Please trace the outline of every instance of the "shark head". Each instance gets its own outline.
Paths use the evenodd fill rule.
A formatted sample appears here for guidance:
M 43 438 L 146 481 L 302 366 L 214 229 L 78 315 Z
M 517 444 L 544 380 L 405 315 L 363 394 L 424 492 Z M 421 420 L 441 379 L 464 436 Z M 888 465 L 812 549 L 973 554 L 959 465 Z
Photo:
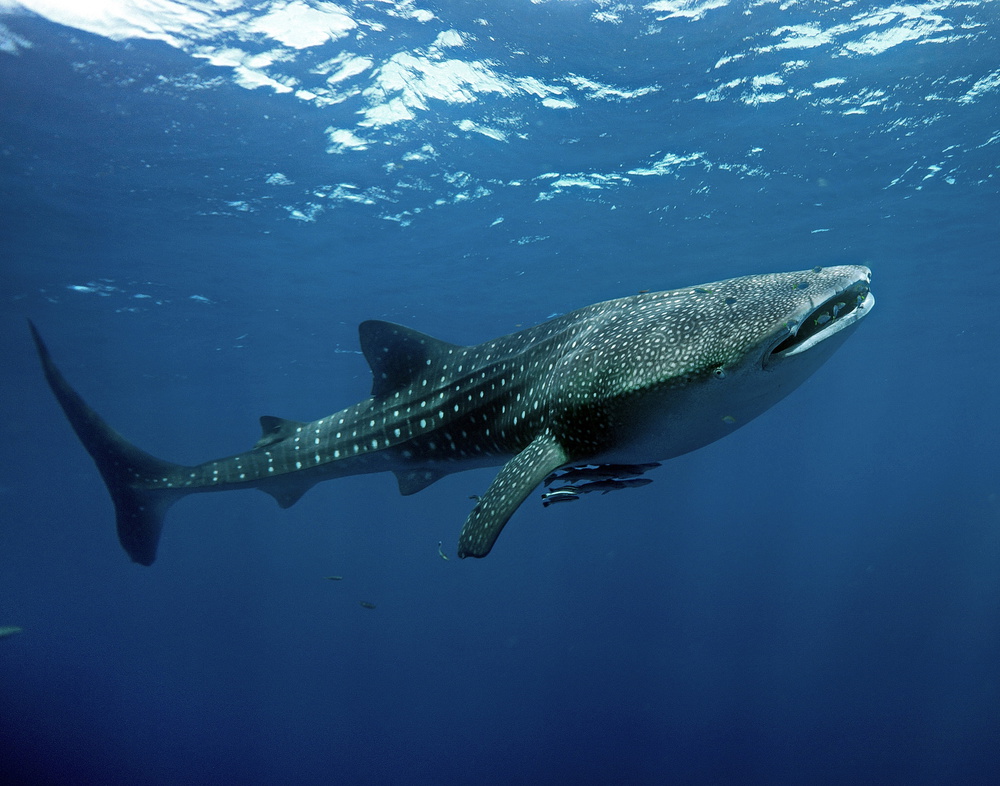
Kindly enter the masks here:
M 874 305 L 874 299 L 869 290 L 871 271 L 864 266 L 841 266 L 786 273 L 749 276 L 692 289 L 697 299 L 695 311 L 705 315 L 700 343 L 690 344 L 699 350 L 687 372 L 704 374 L 706 369 L 716 378 L 723 379 L 729 372 L 785 374 L 808 376 L 826 360 Z
M 862 266 L 840 266 L 785 273 L 748 276 L 683 289 L 638 296 L 621 319 L 613 317 L 593 335 L 593 345 L 610 348 L 609 353 L 595 352 L 590 373 L 590 397 L 619 403 L 611 415 L 615 433 L 609 435 L 609 449 L 597 456 L 598 461 L 631 462 L 668 459 L 710 443 L 751 420 L 795 389 L 829 358 L 875 304 L 869 289 L 870 269 Z
M 797 274 L 783 274 L 792 277 L 794 297 L 790 300 L 788 318 L 772 328 L 771 335 L 765 343 L 762 365 L 765 370 L 777 370 L 795 358 L 791 365 L 803 364 L 817 367 L 832 353 L 874 306 L 874 297 L 870 291 L 871 270 L 863 266 L 844 266 L 828 268 L 817 268 Z M 787 281 L 776 281 L 779 293 Z

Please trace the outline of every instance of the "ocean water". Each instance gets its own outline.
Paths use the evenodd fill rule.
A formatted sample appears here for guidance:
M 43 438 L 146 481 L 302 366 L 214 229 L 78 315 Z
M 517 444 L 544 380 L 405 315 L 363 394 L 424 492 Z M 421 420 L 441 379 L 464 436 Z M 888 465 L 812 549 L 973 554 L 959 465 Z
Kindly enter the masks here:
M 700 0 L 428 2 L 0 0 L 0 446 L 0 625 L 24 629 L 0 640 L 0 769 L 9 784 L 991 784 L 1000 782 L 1000 327 L 1000 4 L 986 0 L 901 3 Z M 35 321 L 67 378 L 116 429 L 153 455 L 190 464 L 248 449 L 259 436 L 258 415 L 314 420 L 368 397 L 371 380 L 355 331 L 364 318 L 394 320 L 455 343 L 474 344 L 601 300 L 750 274 L 846 263 L 870 265 L 878 304 L 840 351 L 791 397 L 725 439 L 663 465 L 650 486 L 543 509 L 534 496 L 517 513 L 486 560 L 455 559 L 461 524 L 496 470 L 461 472 L 405 499 L 388 473 L 324 482 L 286 511 L 258 491 L 195 495 L 171 509 L 155 565 L 133 565 L 118 545 L 109 495 L 44 383 L 24 320 Z

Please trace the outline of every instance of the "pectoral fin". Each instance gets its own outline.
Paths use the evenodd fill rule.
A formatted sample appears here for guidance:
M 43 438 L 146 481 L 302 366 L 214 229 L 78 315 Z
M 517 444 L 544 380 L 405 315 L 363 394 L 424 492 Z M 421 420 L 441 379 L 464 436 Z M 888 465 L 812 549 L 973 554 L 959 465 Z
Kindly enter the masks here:
M 481 558 L 488 554 L 504 526 L 519 506 L 549 473 L 563 465 L 569 460 L 565 452 L 552 435 L 546 432 L 538 436 L 523 450 L 503 467 L 466 521 L 459 539 L 458 555 L 461 559 L 470 556 Z

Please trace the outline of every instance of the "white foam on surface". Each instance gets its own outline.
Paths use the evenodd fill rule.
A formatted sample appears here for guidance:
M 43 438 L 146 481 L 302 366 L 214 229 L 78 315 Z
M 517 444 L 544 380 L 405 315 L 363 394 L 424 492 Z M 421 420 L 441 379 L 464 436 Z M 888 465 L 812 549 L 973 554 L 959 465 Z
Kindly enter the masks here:
M 275 0 L 265 3 L 236 0 L 0 0 L 0 10 L 26 9 L 58 23 L 116 41 L 139 39 L 162 41 L 193 58 L 191 74 L 153 77 L 145 90 L 155 92 L 213 90 L 228 82 L 261 93 L 253 100 L 300 101 L 324 112 L 318 143 L 331 155 L 381 157 L 370 170 L 380 176 L 400 170 L 393 184 L 379 179 L 335 186 L 267 182 L 294 187 L 282 192 L 283 213 L 291 220 L 310 224 L 336 205 L 396 206 L 386 218 L 406 225 L 424 210 L 483 198 L 495 192 L 531 184 L 540 186 L 540 200 L 564 194 L 600 201 L 606 193 L 652 177 L 684 178 L 687 170 L 722 171 L 741 177 L 768 177 L 775 157 L 735 159 L 703 150 L 662 153 L 663 140 L 651 140 L 648 150 L 631 149 L 608 170 L 575 171 L 582 163 L 565 164 L 568 172 L 539 174 L 524 166 L 497 177 L 476 172 L 441 172 L 452 140 L 491 146 L 535 145 L 552 136 L 563 146 L 584 140 L 580 127 L 612 136 L 617 129 L 589 125 L 607 121 L 615 107 L 595 112 L 593 103 L 632 104 L 626 112 L 673 112 L 667 103 L 728 102 L 735 113 L 764 113 L 789 99 L 802 108 L 805 122 L 836 116 L 885 115 L 882 132 L 905 134 L 937 121 L 947 110 L 994 98 L 1000 87 L 1000 72 L 992 62 L 975 72 L 945 80 L 914 76 L 911 83 L 863 84 L 852 61 L 902 56 L 912 47 L 932 48 L 989 33 L 989 26 L 975 20 L 988 5 L 974 0 L 878 1 L 811 11 L 797 1 L 659 0 L 642 4 L 604 2 L 580 3 L 579 22 L 610 38 L 638 20 L 636 41 L 673 45 L 691 32 L 725 32 L 716 39 L 706 35 L 692 61 L 703 58 L 700 74 L 674 82 L 652 67 L 634 71 L 645 76 L 614 85 L 613 70 L 580 74 L 582 59 L 560 70 L 556 56 L 522 41 L 508 47 L 490 37 L 502 26 L 489 18 L 467 21 L 471 31 L 420 6 L 423 0 Z M 926 160 L 889 183 L 917 188 L 962 177 L 962 170 L 945 157 L 935 172 Z M 240 216 L 268 208 L 266 202 L 235 190 L 214 203 L 218 215 Z M 0 23 L 0 57 L 22 54 L 34 44 Z M 726 33 L 736 21 L 758 14 L 768 21 L 746 26 L 747 35 Z M 74 65 L 79 71 L 98 70 L 90 61 Z M 923 105 L 932 100 L 943 112 L 928 112 Z M 980 138 L 1000 137 L 994 126 Z M 560 167 L 558 154 L 548 166 Z
M 683 18 L 694 21 L 702 19 L 709 11 L 723 8 L 729 4 L 729 0 L 656 0 L 645 5 L 645 9 L 655 12 L 659 21 L 675 18 Z
M 342 153 L 349 150 L 366 150 L 370 144 L 368 140 L 358 136 L 348 129 L 328 127 L 326 131 L 329 140 L 329 144 L 327 150 L 332 153 Z
M 507 135 L 502 131 L 492 128 L 480 125 L 469 119 L 465 119 L 454 124 L 461 130 L 467 132 L 474 132 L 495 140 L 503 142 L 507 142 Z
M 636 168 L 628 170 L 629 175 L 646 177 L 651 176 L 661 176 L 671 174 L 676 174 L 679 169 L 700 164 L 707 167 L 711 166 L 706 160 L 704 152 L 694 152 L 696 153 L 682 154 L 668 153 L 650 166 Z
M 247 26 L 247 30 L 264 34 L 292 48 L 299 49 L 316 46 L 344 37 L 358 26 L 347 11 L 335 3 L 321 2 L 311 6 L 299 0 L 291 0 L 291 2 L 275 3 L 264 15 L 251 20 Z
M 1000 68 L 976 81 L 974 85 L 963 95 L 957 101 L 964 104 L 972 103 L 988 93 L 995 92 L 1000 88 Z
M 573 74 L 566 76 L 564 80 L 584 93 L 587 98 L 601 100 L 629 100 L 657 92 L 660 88 L 656 86 L 649 86 L 628 90 L 617 88 L 611 85 L 603 84 L 591 79 Z
M 334 45 L 351 35 L 359 42 L 365 35 L 386 33 L 390 27 L 372 16 L 381 13 L 387 20 L 406 19 L 429 25 L 438 19 L 433 12 L 419 8 L 415 0 L 397 0 L 374 5 L 282 0 L 264 5 L 227 0 L 0 0 L 4 7 L 28 9 L 57 23 L 115 40 L 141 38 L 162 41 L 208 63 L 231 70 L 232 81 L 247 89 L 267 88 L 325 108 L 360 96 L 364 103 L 354 136 L 364 129 L 376 129 L 411 122 L 440 105 L 473 103 L 485 96 L 508 99 L 535 97 L 543 109 L 572 109 L 579 103 L 569 94 L 573 87 L 586 98 L 621 101 L 642 97 L 658 88 L 624 89 L 576 75 L 566 76 L 570 87 L 548 83 L 532 75 L 511 75 L 497 62 L 463 59 L 446 54 L 466 48 L 476 37 L 448 26 L 438 31 L 428 46 L 398 51 L 378 62 L 372 56 L 343 50 L 310 69 L 318 78 L 314 84 L 292 75 L 281 64 L 296 62 L 298 52 Z M 0 30 L 0 52 L 12 52 L 31 44 Z M 338 154 L 367 147 L 342 136 L 330 149 Z M 506 134 L 494 128 L 487 136 L 494 138 Z

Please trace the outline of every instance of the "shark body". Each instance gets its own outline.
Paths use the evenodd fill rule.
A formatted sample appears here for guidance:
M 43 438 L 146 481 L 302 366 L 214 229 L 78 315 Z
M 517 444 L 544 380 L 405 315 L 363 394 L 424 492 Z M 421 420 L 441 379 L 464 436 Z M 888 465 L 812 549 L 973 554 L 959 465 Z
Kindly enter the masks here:
M 32 324 L 31 328 L 49 385 L 103 477 L 115 504 L 119 541 L 134 561 L 149 566 L 155 559 L 165 512 L 175 501 L 191 493 L 257 488 L 289 507 L 317 482 L 350 475 L 392 470 L 403 495 L 416 493 L 447 474 L 477 467 L 504 465 L 466 520 L 459 539 L 458 556 L 485 557 L 514 511 L 546 477 L 558 469 L 583 465 L 640 464 L 673 458 L 714 441 L 765 411 L 801 383 L 832 354 L 875 303 L 869 291 L 870 271 L 863 266 L 843 266 L 738 278 L 675 290 L 642 294 L 599 303 L 476 346 L 452 345 L 405 327 L 381 321 L 366 321 L 359 326 L 361 348 L 374 374 L 371 398 L 314 422 L 261 417 L 262 438 L 248 451 L 195 466 L 182 466 L 155 458 L 129 443 L 102 420 L 66 382 Z

